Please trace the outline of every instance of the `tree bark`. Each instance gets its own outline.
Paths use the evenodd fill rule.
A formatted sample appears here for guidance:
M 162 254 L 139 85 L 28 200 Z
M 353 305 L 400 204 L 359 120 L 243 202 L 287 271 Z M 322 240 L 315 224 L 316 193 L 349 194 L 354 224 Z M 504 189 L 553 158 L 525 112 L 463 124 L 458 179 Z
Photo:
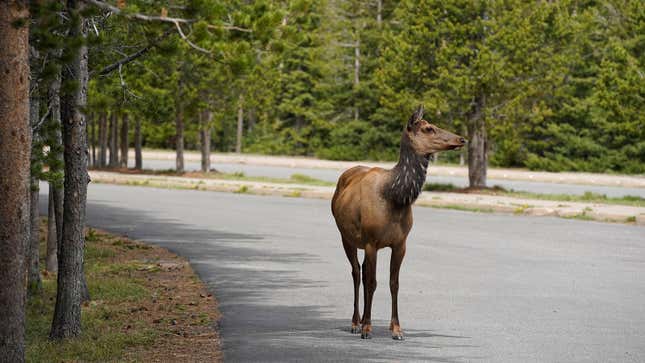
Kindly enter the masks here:
M 117 113 L 113 111 L 110 116 L 109 137 L 109 168 L 115 168 L 119 166 L 118 153 L 118 118 Z
M 247 110 L 247 132 L 252 132 L 255 127 L 257 123 L 257 111 L 255 107 L 253 107 Z
M 86 102 L 88 74 L 87 67 L 87 47 L 84 41 L 83 20 L 79 12 L 79 3 L 75 0 L 68 0 L 67 5 L 69 16 L 80 18 L 71 29 L 71 37 L 80 37 L 83 41 L 83 45 L 77 48 L 71 47 L 65 48 L 64 52 L 69 52 L 68 59 L 73 59 L 64 75 L 66 81 L 77 83 L 78 87 L 69 88 L 61 99 L 61 117 L 63 121 L 64 157 L 65 161 L 64 204 L 62 243 L 59 246 L 58 257 L 59 263 L 56 305 L 50 335 L 51 339 L 60 339 L 78 336 L 81 331 L 81 303 L 83 283 L 83 254 L 86 198 L 89 179 L 87 171 L 87 148 L 85 116 L 83 112 Z
M 244 113 L 243 106 L 243 95 L 240 95 L 239 98 L 238 106 L 237 125 L 236 146 L 236 150 L 235 148 L 236 153 L 241 153 L 242 151 L 242 147 L 243 125 L 243 117 Z
M 377 16 L 376 18 L 378 27 L 381 28 L 382 22 L 382 0 L 377 0 Z
M 39 248 L 40 236 L 39 231 L 40 227 L 39 214 L 39 188 L 38 169 L 40 161 L 37 149 L 38 145 L 38 130 L 35 128 L 38 124 L 40 120 L 40 109 L 39 88 L 37 82 L 37 75 L 32 74 L 31 78 L 30 113 L 30 123 L 32 131 L 31 163 L 30 188 L 30 242 L 26 249 L 27 255 L 26 261 L 27 265 L 27 290 L 30 295 L 36 295 L 42 290 L 42 284 L 39 269 Z M 30 66 L 36 65 L 39 59 L 36 50 L 33 48 L 31 53 L 33 56 L 30 62 Z
M 354 52 L 354 101 L 355 105 L 354 114 L 354 120 L 358 120 L 360 116 L 359 114 L 358 97 L 358 89 L 360 81 L 360 40 L 357 39 L 355 43 Z
M 134 133 L 135 141 L 134 139 L 135 145 L 135 169 L 140 170 L 142 169 L 142 144 L 141 125 L 140 116 L 135 123 L 135 135 Z
M 47 254 L 47 270 L 51 272 L 56 272 L 58 268 L 57 251 L 62 239 L 63 191 L 63 180 L 62 171 L 64 166 L 61 123 L 60 102 L 61 74 L 60 69 L 49 86 L 48 95 L 51 109 L 50 120 L 54 129 L 54 142 L 50 147 L 50 151 L 53 155 L 55 162 L 51 162 L 50 169 L 50 173 L 57 176 L 57 180 L 50 181 L 49 186 L 50 200 L 52 212 L 48 221 L 48 231 L 56 230 L 53 235 L 48 235 Z
M 212 114 L 209 110 L 203 110 L 200 116 L 201 126 L 200 132 L 201 156 L 201 168 L 202 172 L 209 172 L 211 167 L 210 158 L 211 127 L 210 125 Z
M 177 93 L 176 100 L 176 116 L 175 120 L 176 132 L 176 173 L 184 173 L 184 123 L 183 106 L 182 101 L 180 96 L 182 84 L 180 80 L 179 85 L 179 89 Z
M 99 117 L 99 164 L 98 162 L 100 168 L 105 168 L 107 165 L 107 147 L 108 141 L 107 118 L 107 112 L 102 112 Z
M 121 150 L 120 161 L 120 165 L 123 169 L 128 167 L 128 148 L 129 144 L 128 139 L 129 121 L 129 117 L 127 113 L 124 113 L 122 119 L 120 139 L 120 146 Z
M 0 279 L 0 312 L 2 319 L 0 326 L 0 362 L 24 362 L 25 346 L 24 342 L 25 330 L 25 248 L 29 240 L 30 211 L 29 200 L 31 133 L 29 122 L 29 35 L 27 1 L 1 1 L 0 6 L 0 72 L 2 79 L 0 83 L 0 171 L 0 189 L 2 193 L 2 201 L 0 205 Z
M 57 245 L 58 235 L 56 225 L 56 217 L 54 201 L 54 185 L 51 181 L 49 184 L 48 203 L 48 219 L 47 228 L 48 232 L 47 236 L 46 259 L 46 270 L 50 272 L 57 272 Z
M 38 294 L 42 289 L 42 285 L 39 266 L 39 247 L 40 237 L 39 230 L 40 226 L 39 209 L 39 189 L 38 187 L 39 181 L 37 177 L 31 176 L 31 184 L 30 213 L 31 219 L 30 244 L 28 250 L 28 292 L 31 294 Z
M 93 167 L 97 167 L 96 150 L 96 142 L 97 142 L 96 138 L 97 124 L 98 124 L 95 113 L 91 113 L 89 117 L 88 125 L 89 131 L 90 136 L 88 140 L 91 146 L 91 161 L 90 165 Z
M 472 188 L 486 188 L 488 150 L 487 149 L 487 139 L 484 110 L 486 100 L 484 95 L 480 94 L 476 98 L 468 119 L 468 133 L 469 135 L 468 152 L 469 186 Z

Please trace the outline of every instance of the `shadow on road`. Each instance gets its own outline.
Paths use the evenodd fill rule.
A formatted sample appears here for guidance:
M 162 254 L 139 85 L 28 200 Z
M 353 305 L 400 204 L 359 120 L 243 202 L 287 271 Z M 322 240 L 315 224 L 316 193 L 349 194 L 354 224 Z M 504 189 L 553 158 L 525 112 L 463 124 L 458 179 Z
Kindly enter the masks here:
M 318 256 L 306 253 L 287 253 L 274 250 L 262 235 L 227 232 L 215 229 L 196 229 L 172 219 L 165 219 L 140 210 L 115 207 L 109 204 L 89 201 L 87 211 L 88 225 L 161 246 L 189 259 L 193 268 L 217 298 L 223 317 L 218 326 L 222 337 L 224 356 L 227 361 L 355 361 L 359 360 L 382 361 L 415 360 L 446 362 L 461 362 L 479 358 L 474 356 L 446 356 L 441 348 L 460 347 L 476 347 L 468 344 L 469 337 L 445 335 L 431 330 L 406 330 L 407 341 L 396 342 L 391 339 L 387 321 L 374 321 L 374 339 L 366 341 L 348 331 L 349 318 L 341 319 L 330 317 L 336 311 L 316 298 L 329 287 L 323 276 L 318 280 L 302 278 L 299 269 L 308 264 L 320 261 Z M 308 294 L 310 303 L 304 304 L 291 300 L 290 292 L 303 290 Z M 46 211 L 46 198 L 41 196 L 41 211 Z M 437 356 L 428 356 L 428 348 L 436 348 Z

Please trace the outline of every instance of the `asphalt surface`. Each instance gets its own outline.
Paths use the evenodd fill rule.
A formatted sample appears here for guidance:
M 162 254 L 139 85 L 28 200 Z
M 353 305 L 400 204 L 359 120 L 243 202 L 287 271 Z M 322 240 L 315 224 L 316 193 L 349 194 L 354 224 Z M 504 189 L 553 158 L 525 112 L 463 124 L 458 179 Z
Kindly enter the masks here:
M 508 189 L 546 194 L 566 194 L 581 195 L 588 191 L 599 194 L 604 194 L 610 197 L 622 197 L 627 195 L 645 197 L 645 188 L 631 188 L 591 185 L 568 184 L 494 179 L 488 179 L 488 185 L 493 186 L 498 185 Z M 288 178 L 294 173 L 304 174 L 322 180 L 336 182 L 343 170 L 304 168 L 298 168 L 237 164 L 227 164 L 213 163 L 212 167 L 222 172 L 231 173 L 240 171 L 249 176 L 261 176 L 277 178 Z M 428 176 L 427 183 L 450 183 L 458 187 L 468 187 L 468 180 L 464 177 L 438 176 Z M 175 168 L 175 162 L 167 160 L 147 160 L 143 159 L 143 168 L 158 170 Z M 184 167 L 189 171 L 200 170 L 200 162 L 187 162 Z
M 389 250 L 379 252 L 377 286 L 373 308 L 374 338 L 367 341 L 349 332 L 352 309 L 352 287 L 350 271 L 327 201 L 319 200 L 90 184 L 87 213 L 88 224 L 162 246 L 187 258 L 218 299 L 223 318 L 220 324 L 225 361 L 236 362 L 339 361 L 538 362 L 645 362 L 645 227 L 541 217 L 524 217 L 421 208 L 415 208 L 415 219 L 400 277 L 399 310 L 406 341 L 393 341 L 389 335 L 390 300 L 388 284 Z M 43 209 L 47 198 L 41 196 Z

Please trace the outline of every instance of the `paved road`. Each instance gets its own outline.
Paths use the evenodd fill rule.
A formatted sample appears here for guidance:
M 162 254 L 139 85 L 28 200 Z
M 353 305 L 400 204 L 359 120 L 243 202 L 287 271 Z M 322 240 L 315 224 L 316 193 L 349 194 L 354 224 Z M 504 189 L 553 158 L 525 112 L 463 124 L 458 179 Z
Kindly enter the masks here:
M 499 185 L 507 189 L 548 194 L 570 194 L 581 195 L 588 191 L 613 197 L 621 197 L 626 195 L 639 196 L 645 198 L 645 188 L 629 188 L 605 186 L 570 184 L 493 179 L 488 179 L 488 185 Z M 280 178 L 288 178 L 295 173 L 304 174 L 322 180 L 336 182 L 342 170 L 324 169 L 279 167 L 239 164 L 224 164 L 216 163 L 211 166 L 220 171 L 229 173 L 241 171 L 248 176 L 262 176 Z M 468 178 L 445 176 L 428 176 L 427 181 L 431 183 L 451 183 L 456 186 L 463 187 L 468 185 Z M 156 170 L 169 169 L 176 167 L 174 161 L 162 160 L 143 160 L 143 167 Z M 185 166 L 186 170 L 200 170 L 200 162 L 187 162 Z
M 221 329 L 225 359 L 232 362 L 245 361 L 287 362 L 339 361 L 538 362 L 645 362 L 645 228 L 641 227 L 550 218 L 512 216 L 420 208 L 415 208 L 415 222 L 401 274 L 400 315 L 406 341 L 392 341 L 388 331 L 390 304 L 388 284 L 389 250 L 380 251 L 374 309 L 375 338 L 367 342 L 349 333 L 352 293 L 350 271 L 331 216 L 329 201 L 108 185 L 90 185 L 87 215 L 89 224 L 168 248 L 190 259 L 195 269 L 219 300 L 222 313 Z

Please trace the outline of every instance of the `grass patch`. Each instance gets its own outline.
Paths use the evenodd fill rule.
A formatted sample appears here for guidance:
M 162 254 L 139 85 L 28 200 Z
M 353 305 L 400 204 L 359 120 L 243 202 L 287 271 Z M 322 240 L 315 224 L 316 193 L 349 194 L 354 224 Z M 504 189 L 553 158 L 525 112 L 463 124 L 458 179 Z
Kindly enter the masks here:
M 242 194 L 250 192 L 248 186 L 245 185 L 241 185 L 238 190 L 234 191 L 234 193 Z
M 211 172 L 206 173 L 202 172 L 192 172 L 178 173 L 173 169 L 157 170 L 145 169 L 140 171 L 132 169 L 106 169 L 106 171 L 117 172 L 124 174 L 142 174 L 172 176 L 180 176 L 196 178 L 226 180 L 247 181 L 273 183 L 292 184 L 301 184 L 317 186 L 334 186 L 335 182 L 330 182 L 314 178 L 310 176 L 302 174 L 293 174 L 288 178 L 277 178 L 258 176 L 247 176 L 244 172 L 240 171 L 231 173 Z M 130 181 L 126 181 L 126 185 L 141 186 L 146 186 L 150 185 L 150 180 L 139 181 L 134 180 Z
M 453 184 L 451 183 L 426 183 L 423 188 L 424 191 L 428 191 L 433 192 L 431 191 L 440 192 L 454 192 L 460 189 Z
M 575 215 L 564 217 L 566 219 L 574 219 L 578 220 L 591 221 L 595 220 L 594 218 L 588 215 L 586 211 L 582 211 L 584 212 Z
M 117 302 L 129 301 L 134 302 L 139 301 L 145 297 L 148 291 L 143 286 L 143 284 L 135 279 L 121 278 L 115 278 L 113 273 L 112 276 L 101 278 L 96 277 L 88 281 L 88 287 L 90 291 L 90 295 L 94 299 L 105 301 L 119 301 Z
M 486 208 L 472 207 L 460 205 L 444 205 L 438 206 L 432 205 L 428 205 L 428 207 L 442 209 L 447 209 L 454 210 L 471 212 L 486 213 L 494 213 L 494 210 L 491 208 Z
M 26 314 L 26 336 L 27 342 L 26 361 L 33 362 L 91 361 L 96 362 L 113 361 L 123 356 L 125 350 L 132 347 L 146 346 L 154 342 L 158 335 L 157 331 L 147 326 L 143 322 L 131 319 L 123 310 L 124 302 L 139 301 L 150 293 L 141 281 L 131 278 L 125 273 L 105 274 L 101 266 L 114 266 L 109 262 L 117 255 L 114 250 L 102 243 L 102 237 L 90 228 L 86 237 L 85 258 L 85 268 L 92 301 L 82 306 L 82 335 L 76 338 L 58 342 L 53 342 L 48 339 L 54 309 L 56 292 L 56 275 L 48 274 L 43 275 L 43 289 L 41 294 L 28 298 Z
M 202 177 L 212 179 L 246 181 L 271 183 L 288 184 L 300 184 L 316 186 L 334 186 L 335 183 L 318 179 L 302 174 L 293 174 L 288 178 L 277 178 L 257 176 L 247 176 L 242 172 L 229 173 L 231 174 L 223 173 L 198 173 L 200 175 L 195 175 L 196 173 L 191 173 L 191 176 L 196 177 Z
M 328 183 L 318 179 L 311 177 L 307 175 L 297 173 L 290 176 L 290 180 L 301 184 L 310 184 L 314 185 L 319 184 L 322 182 L 324 184 L 334 184 L 332 183 Z
M 81 337 L 59 341 L 52 341 L 48 339 L 54 311 L 56 296 L 56 274 L 42 273 L 42 290 L 38 294 L 28 297 L 26 312 L 26 362 L 70 362 L 177 361 L 176 355 L 186 357 L 185 361 L 219 361 L 218 335 L 213 328 L 214 322 L 219 317 L 214 300 L 184 260 L 163 249 L 149 246 L 88 228 L 86 236 L 84 269 L 92 300 L 82 304 Z M 41 227 L 41 262 L 44 267 L 44 255 L 46 240 L 46 227 L 43 223 Z
M 637 196 L 609 197 L 604 194 L 600 194 L 587 191 L 583 195 L 560 194 L 548 194 L 509 190 L 500 186 L 496 186 L 481 190 L 472 190 L 468 188 L 459 188 L 450 183 L 426 183 L 424 187 L 424 191 L 466 193 L 506 196 L 527 199 L 545 200 L 571 202 L 581 202 L 605 204 L 627 205 L 630 206 L 645 207 L 645 198 Z
M 297 191 L 292 191 L 283 195 L 286 197 L 298 198 L 302 196 L 302 194 L 301 192 L 296 190 Z
M 524 213 L 530 206 L 527 204 L 526 204 L 518 206 L 514 211 L 514 214 L 519 215 Z

